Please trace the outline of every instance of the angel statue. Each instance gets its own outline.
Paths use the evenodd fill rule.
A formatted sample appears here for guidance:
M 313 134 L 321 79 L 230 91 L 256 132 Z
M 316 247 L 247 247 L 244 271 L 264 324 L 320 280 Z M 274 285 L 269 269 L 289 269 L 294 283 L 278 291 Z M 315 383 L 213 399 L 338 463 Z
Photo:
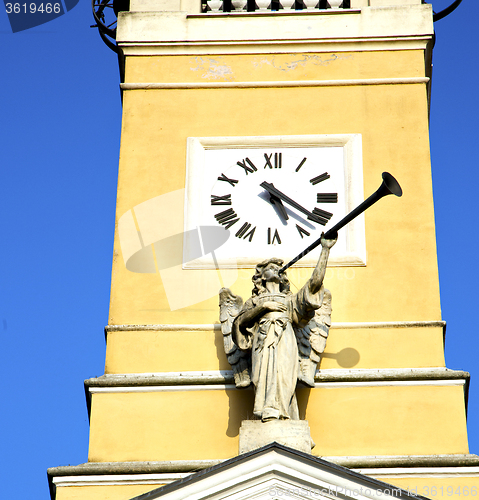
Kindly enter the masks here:
M 286 272 L 280 272 L 284 262 L 276 257 L 259 263 L 252 279 L 254 285 L 252 296 L 245 302 L 226 288 L 220 289 L 220 317 L 226 355 L 232 367 L 237 387 L 246 387 L 253 383 L 255 391 L 254 416 L 264 421 L 275 419 L 300 419 L 295 391 L 298 382 L 314 388 L 314 377 L 321 354 L 324 350 L 331 323 L 331 294 L 323 285 L 329 253 L 337 239 L 327 239 L 322 235 L 321 240 L 322 252 L 309 281 L 295 295 L 291 292 Z

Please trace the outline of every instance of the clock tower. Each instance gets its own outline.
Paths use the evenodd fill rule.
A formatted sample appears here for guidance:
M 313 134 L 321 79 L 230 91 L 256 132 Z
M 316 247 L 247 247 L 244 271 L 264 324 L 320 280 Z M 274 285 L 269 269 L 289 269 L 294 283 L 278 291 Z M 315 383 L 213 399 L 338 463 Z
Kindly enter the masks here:
M 155 499 L 157 487 L 182 488 L 203 468 L 208 478 L 229 466 L 240 478 L 239 432 L 242 421 L 253 419 L 254 391 L 236 389 L 224 348 L 218 308 L 218 290 L 224 286 L 245 298 L 251 295 L 253 267 L 266 258 L 290 260 L 379 187 L 382 171 L 390 171 L 402 185 L 403 198 L 387 197 L 339 232 L 338 242 L 331 251 L 325 283 L 332 295 L 332 325 L 313 388 L 297 387 L 300 418 L 308 422 L 313 443 L 311 470 L 325 468 L 335 476 L 341 465 L 377 483 L 382 481 L 427 497 L 473 495 L 478 484 L 478 457 L 469 454 L 466 427 L 467 372 L 446 369 L 444 358 L 445 322 L 441 319 L 428 134 L 429 99 L 434 12 L 420 0 L 269 1 L 132 0 L 119 11 L 115 48 L 120 56 L 123 114 L 109 324 L 105 327 L 107 348 L 104 375 L 84 381 L 91 418 L 88 463 L 48 469 L 53 499 L 125 500 L 143 494 Z M 298 291 L 309 277 L 319 256 L 319 248 L 287 270 L 292 292 Z

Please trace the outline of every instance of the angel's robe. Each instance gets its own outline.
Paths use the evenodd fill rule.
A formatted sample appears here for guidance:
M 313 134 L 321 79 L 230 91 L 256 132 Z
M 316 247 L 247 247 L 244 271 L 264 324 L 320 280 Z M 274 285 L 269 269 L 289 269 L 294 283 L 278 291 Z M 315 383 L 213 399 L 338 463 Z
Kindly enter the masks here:
M 295 391 L 298 377 L 298 348 L 294 327 L 304 327 L 314 315 L 315 310 L 321 307 L 324 294 L 324 286 L 315 295 L 309 291 L 309 282 L 296 294 L 272 293 L 264 293 L 249 299 L 235 320 L 236 325 L 233 329 L 234 340 L 240 349 L 245 350 L 251 349 L 252 367 L 252 381 L 255 387 L 254 415 L 264 421 L 271 419 L 292 419 L 299 420 L 299 414 Z M 247 325 L 241 322 L 242 313 L 266 301 L 275 301 L 283 303 L 287 308 L 285 312 L 270 311 L 255 320 L 254 324 Z

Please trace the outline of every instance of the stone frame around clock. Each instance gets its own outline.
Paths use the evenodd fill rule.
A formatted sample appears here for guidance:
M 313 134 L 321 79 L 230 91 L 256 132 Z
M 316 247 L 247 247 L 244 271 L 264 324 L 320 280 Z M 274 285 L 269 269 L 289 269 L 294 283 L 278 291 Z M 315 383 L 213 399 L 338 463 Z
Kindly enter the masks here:
M 362 138 L 361 134 L 323 134 L 321 135 L 264 136 L 208 137 L 187 137 L 184 220 L 183 269 L 248 268 L 254 268 L 258 262 L 271 256 L 263 255 L 239 259 L 230 259 L 214 258 L 208 255 L 192 260 L 188 258 L 188 236 L 193 233 L 201 235 L 199 216 L 200 198 L 205 194 L 198 188 L 206 168 L 205 151 L 219 149 L 293 148 L 342 147 L 346 206 L 347 214 L 364 200 L 363 187 Z M 344 266 L 366 266 L 366 252 L 364 215 L 363 213 L 341 230 L 341 236 L 346 238 L 346 250 L 331 252 L 328 265 L 333 267 Z M 310 254 L 298 262 L 294 267 L 314 267 L 318 257 Z M 299 247 L 297 254 L 304 249 Z M 305 242 L 304 247 L 309 246 Z

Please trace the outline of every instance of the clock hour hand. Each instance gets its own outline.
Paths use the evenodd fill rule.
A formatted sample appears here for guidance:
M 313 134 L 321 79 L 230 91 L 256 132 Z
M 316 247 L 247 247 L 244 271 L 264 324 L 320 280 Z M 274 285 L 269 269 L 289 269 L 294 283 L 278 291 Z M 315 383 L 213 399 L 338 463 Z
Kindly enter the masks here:
M 300 205 L 280 191 L 274 187 L 274 185 L 265 181 L 259 185 L 271 194 L 270 195 L 275 197 L 281 200 L 290 205 L 294 208 L 306 215 L 308 219 L 321 224 L 322 222 L 320 218 L 309 211 Z
M 277 196 L 270 194 L 270 201 L 278 210 L 282 216 L 285 221 L 289 219 L 289 217 L 283 204 L 281 200 Z

